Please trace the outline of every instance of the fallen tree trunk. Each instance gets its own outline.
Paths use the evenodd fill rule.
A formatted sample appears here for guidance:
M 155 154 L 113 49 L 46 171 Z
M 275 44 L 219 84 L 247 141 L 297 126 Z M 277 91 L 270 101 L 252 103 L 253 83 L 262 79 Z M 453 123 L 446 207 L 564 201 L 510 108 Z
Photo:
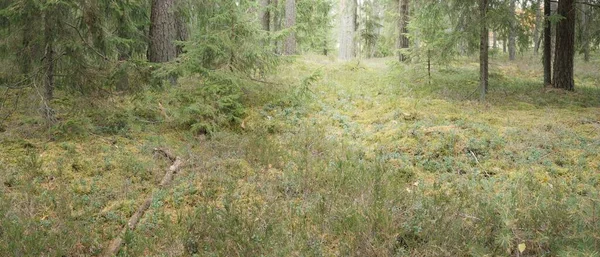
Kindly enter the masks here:
M 129 220 L 127 224 L 123 227 L 119 235 L 114 239 L 110 243 L 102 255 L 108 257 L 117 255 L 123 243 L 123 239 L 128 230 L 134 231 L 136 227 L 142 217 L 149 208 L 153 200 L 153 194 L 150 194 L 143 203 Z M 154 149 L 155 154 L 161 154 L 170 160 L 172 164 L 168 169 L 160 183 L 158 188 L 161 189 L 169 186 L 173 179 L 175 173 L 177 173 L 182 165 L 182 159 L 171 154 L 168 150 L 164 149 Z

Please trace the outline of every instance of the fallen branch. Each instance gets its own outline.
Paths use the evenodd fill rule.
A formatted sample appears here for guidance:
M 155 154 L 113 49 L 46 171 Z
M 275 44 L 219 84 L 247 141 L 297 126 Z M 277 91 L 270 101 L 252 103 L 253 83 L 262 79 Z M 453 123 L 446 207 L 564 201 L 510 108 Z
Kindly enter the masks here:
M 133 231 L 136 227 L 142 217 L 149 208 L 153 200 L 153 194 L 151 194 L 143 203 L 129 220 L 127 224 L 123 227 L 120 233 L 116 238 L 112 240 L 108 247 L 102 255 L 108 257 L 117 255 L 123 243 L 123 239 L 128 230 Z M 154 154 L 159 153 L 169 159 L 173 163 L 166 172 L 164 176 L 159 185 L 159 189 L 162 189 L 170 185 L 170 184 L 173 179 L 174 174 L 178 172 L 183 162 L 182 162 L 181 158 L 175 156 L 166 149 L 160 149 L 156 148 L 158 149 L 154 149 Z

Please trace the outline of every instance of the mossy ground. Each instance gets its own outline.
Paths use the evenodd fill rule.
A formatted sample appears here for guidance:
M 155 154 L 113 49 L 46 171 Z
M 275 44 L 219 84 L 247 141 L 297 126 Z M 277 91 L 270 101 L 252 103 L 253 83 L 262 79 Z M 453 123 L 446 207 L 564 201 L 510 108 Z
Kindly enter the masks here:
M 577 93 L 542 88 L 537 57 L 524 57 L 512 64 L 502 56 L 492 57 L 491 89 L 485 103 L 477 102 L 477 64 L 470 57 L 435 67 L 430 79 L 421 64 L 399 65 L 391 58 L 340 63 L 324 57 L 308 56 L 286 65 L 271 79 L 275 84 L 247 91 L 247 116 L 238 128 L 231 128 L 206 136 L 193 134 L 176 126 L 169 103 L 170 92 L 150 91 L 133 96 L 115 95 L 97 100 L 56 101 L 63 115 L 60 125 L 47 129 L 32 108 L 22 108 L 7 121 L 1 140 L 0 165 L 4 173 L 0 177 L 0 255 L 86 256 L 99 254 L 149 193 L 156 198 L 136 231 L 127 234 L 121 256 L 161 255 L 234 256 L 479 256 L 516 255 L 519 244 L 525 244 L 524 256 L 596 256 L 600 255 L 600 78 L 597 61 L 587 64 L 577 62 Z M 152 154 L 154 147 L 167 147 L 185 159 L 185 166 L 169 189 L 154 190 L 168 163 Z

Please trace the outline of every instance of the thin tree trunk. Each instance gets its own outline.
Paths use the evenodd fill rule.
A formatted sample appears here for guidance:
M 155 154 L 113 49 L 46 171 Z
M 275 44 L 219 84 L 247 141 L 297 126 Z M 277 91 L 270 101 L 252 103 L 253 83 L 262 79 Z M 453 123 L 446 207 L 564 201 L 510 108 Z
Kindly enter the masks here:
M 286 20 L 285 25 L 287 30 L 292 30 L 288 36 L 285 40 L 284 49 L 284 55 L 294 55 L 296 52 L 297 43 L 296 42 L 296 35 L 294 31 L 294 27 L 296 24 L 296 4 L 295 0 L 286 0 L 286 4 L 285 13 Z
M 55 15 L 51 13 L 51 10 L 46 10 L 44 20 L 44 37 L 45 53 L 44 57 L 45 65 L 44 94 L 45 101 L 49 102 L 53 99 L 55 84 L 55 62 L 54 57 L 55 53 L 54 44 L 54 37 Z
M 261 23 L 262 29 L 266 31 L 270 31 L 270 21 L 271 17 L 269 8 L 270 4 L 270 0 L 260 0 L 259 18 Z
M 551 6 L 551 0 L 544 0 L 544 25 L 545 23 L 544 32 L 544 51 L 543 55 L 544 71 L 544 85 L 552 85 L 552 29 L 551 22 L 549 19 L 552 13 Z
M 493 42 L 493 49 L 497 49 L 498 48 L 497 39 L 497 32 L 493 31 L 495 32 L 492 32 Z
M 41 108 L 43 117 L 45 118 L 47 122 L 51 124 L 56 121 L 54 111 L 51 107 L 50 104 L 54 96 L 55 82 L 55 51 L 54 46 L 55 36 L 56 16 L 53 12 L 54 7 L 51 5 L 44 11 L 44 44 L 45 48 L 44 61 L 44 66 L 45 70 L 44 77 L 44 95 Z
M 509 31 L 509 40 L 508 44 L 509 60 L 513 61 L 516 57 L 516 23 L 517 19 L 515 11 L 516 5 L 515 7 L 516 1 L 517 0 L 510 0 L 510 9 L 511 17 Z
M 559 21 L 557 26 L 556 45 L 555 51 L 554 72 L 553 77 L 554 87 L 572 91 L 574 90 L 574 77 L 575 31 L 576 17 L 575 0 L 560 0 L 558 6 L 558 14 L 566 18 Z
M 168 62 L 174 59 L 177 55 L 178 50 L 174 42 L 177 38 L 178 34 L 177 27 L 177 20 L 175 16 L 175 0 L 152 0 L 151 13 L 150 38 L 148 53 L 148 61 L 157 63 Z
M 24 15 L 23 19 L 29 21 L 24 24 L 22 39 L 22 50 L 20 54 L 21 68 L 21 73 L 25 75 L 29 73 L 31 70 L 33 55 L 33 43 L 35 35 L 35 23 L 33 22 L 34 16 L 33 11 L 35 7 L 32 0 L 27 0 L 25 4 L 24 11 Z
M 479 6 L 480 8 L 481 25 L 480 26 L 480 100 L 484 101 L 487 93 L 488 87 L 488 63 L 489 59 L 488 55 L 489 47 L 489 34 L 487 26 L 487 18 L 488 0 L 480 0 Z
M 541 29 L 544 25 L 542 17 L 542 10 L 540 7 L 540 1 L 542 0 L 537 0 L 534 5 L 534 7 L 536 10 L 535 27 L 533 36 L 534 44 L 534 55 L 538 55 L 540 46 L 540 34 L 542 29 Z
M 400 16 L 399 23 L 399 46 L 400 50 L 399 55 L 399 61 L 402 62 L 407 61 L 408 59 L 404 52 L 409 48 L 409 40 L 407 36 L 408 31 L 409 15 L 409 0 L 399 0 L 399 12 Z
M 278 0 L 272 0 L 273 8 L 274 6 L 273 19 L 273 31 L 276 32 L 281 30 L 282 16 L 280 12 L 280 3 L 282 3 Z M 282 52 L 281 41 L 279 40 L 275 40 L 274 43 L 275 49 L 275 53 L 279 54 Z
M 582 25 L 581 23 L 582 29 L 582 49 L 585 63 L 590 61 L 590 36 L 591 38 L 590 31 L 590 19 L 589 14 L 590 10 L 590 6 L 586 4 L 585 3 L 589 3 L 589 0 L 584 0 L 584 4 L 583 3 L 581 7 L 582 13 Z

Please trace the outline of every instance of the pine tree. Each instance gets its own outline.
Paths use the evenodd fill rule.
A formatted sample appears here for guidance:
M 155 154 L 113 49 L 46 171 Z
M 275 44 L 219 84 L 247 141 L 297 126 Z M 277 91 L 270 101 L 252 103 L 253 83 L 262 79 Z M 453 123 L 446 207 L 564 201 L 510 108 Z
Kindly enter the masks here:
M 558 14 L 565 18 L 559 21 L 557 25 L 557 29 L 554 66 L 553 81 L 553 87 L 573 91 L 575 87 L 574 82 L 574 65 L 575 43 L 575 19 L 576 17 L 575 0 L 560 0 L 558 6 Z

